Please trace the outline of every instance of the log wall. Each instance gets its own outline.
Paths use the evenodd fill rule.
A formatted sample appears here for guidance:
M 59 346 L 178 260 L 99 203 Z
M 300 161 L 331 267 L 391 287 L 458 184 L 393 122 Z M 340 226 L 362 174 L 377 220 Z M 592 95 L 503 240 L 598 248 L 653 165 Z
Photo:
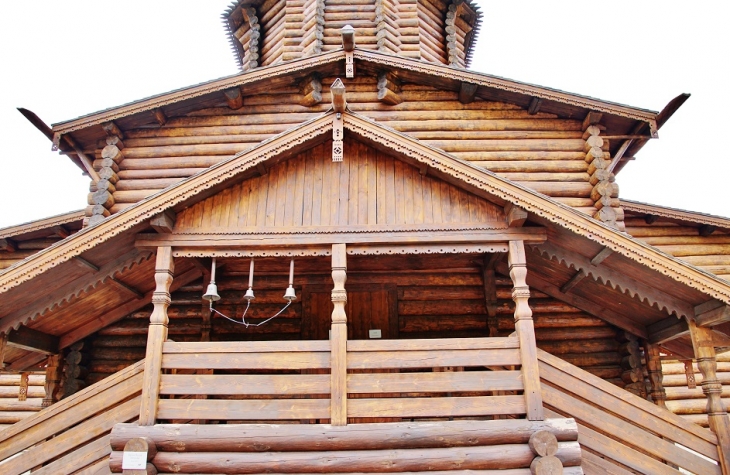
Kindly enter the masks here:
M 41 372 L 30 372 L 28 375 L 28 384 L 27 391 L 24 399 L 21 395 L 21 374 L 15 373 L 0 373 L 0 431 L 13 424 L 34 414 L 42 409 L 42 402 L 45 395 L 45 373 Z
M 592 216 L 597 211 L 594 204 L 580 121 L 559 119 L 554 115 L 542 113 L 531 115 L 525 110 L 510 104 L 477 100 L 469 104 L 459 103 L 457 93 L 414 84 L 403 84 L 400 96 L 403 102 L 393 107 L 379 102 L 376 77 L 359 76 L 347 82 L 347 100 L 350 108 L 460 158 L 543 193 Z M 329 107 L 328 101 L 309 107 L 300 105 L 302 95 L 297 87 L 244 98 L 245 107 L 235 111 L 223 106 L 199 111 L 188 117 L 170 118 L 164 126 L 126 131 L 124 160 L 120 163 L 112 212 L 116 212 L 164 188 L 322 113 Z M 329 86 L 336 78 L 322 78 L 322 97 L 329 98 Z M 102 164 L 99 158 L 94 165 L 100 168 Z
M 704 270 L 725 279 L 730 279 L 730 234 L 722 230 L 716 230 L 705 237 L 700 234 L 702 229 L 701 225 L 684 224 L 664 218 L 660 218 L 650 224 L 642 217 L 627 215 L 626 220 L 626 231 L 632 236 L 665 252 Z
M 683 362 L 676 360 L 666 360 L 662 362 L 663 382 L 667 398 L 666 403 L 667 409 L 690 421 L 705 427 L 709 427 L 707 412 L 707 398 L 702 391 L 701 383 L 703 378 L 696 363 L 692 364 L 692 374 L 694 378 L 694 387 L 690 387 Z M 730 404 L 730 353 L 726 352 L 717 355 L 717 376 L 722 385 L 722 398 L 726 405 Z

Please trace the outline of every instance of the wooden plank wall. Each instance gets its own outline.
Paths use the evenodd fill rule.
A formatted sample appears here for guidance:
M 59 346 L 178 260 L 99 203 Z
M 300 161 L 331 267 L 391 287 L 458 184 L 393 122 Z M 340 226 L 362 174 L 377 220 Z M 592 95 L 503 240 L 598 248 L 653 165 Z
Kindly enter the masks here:
M 494 223 L 494 227 L 505 227 L 502 208 L 445 182 L 420 174 L 418 169 L 355 141 L 347 141 L 344 154 L 349 158 L 340 164 L 331 161 L 332 141 L 327 142 L 271 168 L 265 176 L 250 179 L 190 207 L 178 215 L 175 232 L 197 232 L 202 229 L 240 229 L 246 227 L 283 227 L 432 224 L 463 224 Z
M 532 115 L 515 105 L 478 100 L 466 105 L 458 102 L 458 93 L 415 84 L 404 84 L 400 95 L 404 102 L 396 106 L 388 106 L 378 101 L 376 77 L 359 76 L 353 80 L 346 80 L 348 105 L 353 111 L 363 114 L 436 147 L 552 197 L 592 216 L 596 211 L 590 195 L 593 187 L 589 181 L 580 121 L 559 119 L 555 115 L 540 113 Z M 245 107 L 234 111 L 224 106 L 198 111 L 194 116 L 170 118 L 164 126 L 126 131 L 124 159 L 120 164 L 112 212 L 116 212 L 162 189 L 211 166 L 270 137 L 324 112 L 329 106 L 328 101 L 310 108 L 298 104 L 302 97 L 297 87 L 244 98 Z M 336 78 L 324 78 L 322 96 L 329 98 L 329 86 Z
M 0 431 L 11 425 L 25 418 L 34 414 L 42 409 L 42 401 L 45 396 L 45 372 L 30 372 L 28 378 L 28 387 L 25 401 L 19 400 L 19 393 L 20 389 L 21 375 L 17 373 L 6 373 L 0 374 Z
M 627 233 L 640 240 L 706 271 L 725 279 L 730 279 L 730 234 L 721 230 L 716 230 L 711 234 L 705 237 L 700 235 L 700 225 L 681 224 L 668 219 L 660 218 L 649 225 L 643 217 L 633 216 L 627 212 L 625 220 Z

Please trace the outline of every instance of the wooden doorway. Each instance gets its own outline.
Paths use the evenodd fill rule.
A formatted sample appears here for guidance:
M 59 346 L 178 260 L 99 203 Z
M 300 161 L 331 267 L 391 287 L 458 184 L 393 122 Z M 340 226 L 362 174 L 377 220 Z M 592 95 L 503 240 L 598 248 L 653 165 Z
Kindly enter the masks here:
M 371 330 L 380 331 L 380 339 L 398 339 L 397 290 L 395 284 L 361 284 L 347 287 L 347 295 L 348 299 L 346 307 L 348 335 L 349 340 L 367 339 L 371 338 Z M 333 306 L 331 300 L 331 287 L 317 286 L 315 287 L 304 287 L 302 291 L 302 339 L 311 340 L 328 339 Z

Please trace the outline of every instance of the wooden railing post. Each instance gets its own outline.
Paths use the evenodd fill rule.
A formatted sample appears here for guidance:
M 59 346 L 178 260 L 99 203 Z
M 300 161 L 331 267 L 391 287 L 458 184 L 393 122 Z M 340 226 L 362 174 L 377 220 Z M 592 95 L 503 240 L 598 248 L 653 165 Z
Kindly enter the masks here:
M 331 352 L 331 425 L 340 426 L 347 424 L 347 391 L 346 386 L 347 364 L 346 360 L 347 342 L 347 321 L 345 307 L 347 300 L 347 294 L 344 286 L 346 281 L 346 244 L 332 244 L 332 276 L 334 284 L 331 297 L 334 307 L 332 314 L 332 319 L 330 336 Z
M 730 473 L 730 423 L 725 405 L 721 398 L 722 386 L 716 375 L 717 366 L 715 349 L 713 345 L 713 337 L 710 329 L 697 326 L 694 320 L 688 319 L 690 334 L 698 367 L 703 377 L 701 385 L 704 393 L 707 398 L 707 409 L 710 429 L 717 435 L 719 455 L 723 475 Z
M 531 310 L 528 303 L 530 293 L 526 282 L 527 270 L 524 241 L 509 241 L 509 251 L 508 255 L 509 273 L 513 283 L 512 297 L 515 304 L 515 328 L 519 339 L 523 381 L 527 416 L 528 420 L 544 420 L 544 415 L 537 358 L 536 340 L 535 336 Z
M 174 267 L 171 247 L 158 247 L 156 259 L 155 276 L 156 287 L 152 297 L 152 302 L 154 306 L 150 319 L 147 344 L 139 423 L 141 425 L 154 425 L 156 418 L 161 376 L 162 354 L 163 344 L 167 338 L 168 328 L 168 319 L 167 310 L 171 302 L 170 288 L 173 279 Z

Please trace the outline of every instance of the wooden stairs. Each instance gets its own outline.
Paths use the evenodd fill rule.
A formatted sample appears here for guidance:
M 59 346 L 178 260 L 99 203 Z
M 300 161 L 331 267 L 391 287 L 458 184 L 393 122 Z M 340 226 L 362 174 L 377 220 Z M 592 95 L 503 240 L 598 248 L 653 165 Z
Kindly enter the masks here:
M 545 421 L 530 421 L 509 416 L 492 420 L 415 421 L 351 424 L 338 427 L 325 424 L 161 424 L 143 427 L 136 424 L 139 413 L 144 360 L 4 430 L 0 435 L 0 474 L 19 475 L 32 469 L 32 474 L 96 474 L 120 472 L 123 446 L 130 439 L 144 436 L 154 440 L 158 451 L 152 461 L 160 473 L 262 473 L 274 470 L 283 473 L 418 472 L 458 474 L 528 474 L 531 455 L 526 443 L 530 435 L 539 429 L 554 433 L 560 443 L 558 453 L 567 473 L 610 474 L 720 474 L 717 437 L 712 433 L 539 349 L 537 355 L 544 406 L 548 417 Z
M 109 433 L 115 424 L 134 420 L 139 417 L 140 399 L 144 366 L 144 361 L 140 361 L 89 387 L 23 420 L 0 432 L 0 473 L 7 475 L 19 475 L 31 470 L 34 475 L 56 475 L 60 474 L 93 475 L 109 473 L 108 458 L 111 450 Z

